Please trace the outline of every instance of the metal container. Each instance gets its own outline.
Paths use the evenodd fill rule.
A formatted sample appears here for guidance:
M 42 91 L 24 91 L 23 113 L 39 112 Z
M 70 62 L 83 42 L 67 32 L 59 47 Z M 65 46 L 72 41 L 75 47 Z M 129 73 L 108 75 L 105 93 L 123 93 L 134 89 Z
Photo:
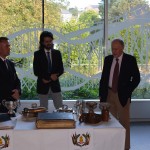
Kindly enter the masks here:
M 85 106 L 86 104 L 84 100 L 77 100 L 75 106 L 75 111 L 78 117 L 82 115 L 81 114 L 85 112 Z
M 63 106 L 53 111 L 56 112 L 73 112 L 73 109 L 72 108 L 68 108 L 68 106 L 67 105 L 63 105 Z
M 24 120 L 31 120 L 37 117 L 38 113 L 41 112 L 45 112 L 48 110 L 44 107 L 38 107 L 34 102 L 32 105 L 31 103 L 31 108 L 24 108 L 23 112 L 22 110 L 22 115 Z

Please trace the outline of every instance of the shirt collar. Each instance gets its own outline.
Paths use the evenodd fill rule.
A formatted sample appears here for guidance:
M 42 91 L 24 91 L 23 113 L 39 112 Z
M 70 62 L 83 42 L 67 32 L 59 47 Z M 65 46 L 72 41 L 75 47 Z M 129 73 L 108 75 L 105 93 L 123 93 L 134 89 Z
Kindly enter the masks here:
M 0 57 L 2 60 L 3 61 L 7 59 L 4 59 L 4 58 L 0 56 Z
M 44 49 L 45 53 L 50 52 L 52 51 L 50 50 Z

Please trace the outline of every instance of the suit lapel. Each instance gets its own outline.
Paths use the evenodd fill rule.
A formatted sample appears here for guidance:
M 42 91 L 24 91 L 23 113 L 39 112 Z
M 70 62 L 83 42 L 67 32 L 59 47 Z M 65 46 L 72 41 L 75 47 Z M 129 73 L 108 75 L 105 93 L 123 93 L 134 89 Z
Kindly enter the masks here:
M 45 69 L 43 69 L 48 71 L 48 60 L 46 54 L 44 50 L 41 50 L 40 53 L 39 57 L 40 57 L 42 65 Z M 52 54 L 51 53 L 51 55 L 52 55 Z
M 0 59 L 0 70 L 3 72 L 7 72 L 8 70 L 5 64 L 1 58 Z
M 46 55 L 45 51 L 44 50 L 40 50 L 41 54 L 44 59 L 47 58 Z
M 13 73 L 9 63 L 7 61 L 8 69 L 6 66 L 3 61 L 3 60 L 0 59 L 0 73 L 3 78 L 4 78 L 8 83 L 9 81 L 11 86 L 11 82 L 13 77 Z
M 53 60 L 54 61 L 53 57 L 54 59 L 55 54 L 54 50 L 51 50 L 51 58 L 52 66 L 53 66 L 53 62 L 54 64 Z M 53 67 L 52 67 L 52 68 L 53 68 Z
M 108 69 L 109 71 L 110 72 L 113 60 L 113 55 L 111 55 L 108 66 Z M 109 74 L 110 74 L 111 73 L 109 73 Z
M 41 56 L 42 58 L 42 60 L 45 65 L 48 65 L 48 62 L 46 54 L 44 50 L 39 51 L 41 52 L 40 58 Z
M 126 60 L 125 61 L 126 57 L 126 56 L 124 52 L 121 64 L 119 76 L 119 81 L 122 76 L 123 70 L 125 68 L 125 64 Z
M 8 67 L 7 71 L 8 69 L 8 75 L 9 73 L 10 78 L 12 81 L 15 80 L 16 76 L 15 77 L 15 73 L 13 69 L 12 65 L 11 65 L 9 60 L 6 60 Z
M 46 59 L 47 61 L 47 57 L 46 54 L 44 50 L 41 50 L 41 54 L 44 60 Z M 53 61 L 53 56 L 55 55 L 54 50 L 51 50 L 51 58 Z M 48 61 L 47 62 L 48 64 Z

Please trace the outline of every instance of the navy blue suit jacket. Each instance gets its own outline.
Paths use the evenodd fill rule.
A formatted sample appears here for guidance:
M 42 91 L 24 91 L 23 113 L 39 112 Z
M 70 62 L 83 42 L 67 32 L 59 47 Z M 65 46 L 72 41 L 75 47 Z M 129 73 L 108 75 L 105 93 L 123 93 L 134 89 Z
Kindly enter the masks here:
M 14 89 L 18 89 L 21 95 L 21 87 L 20 80 L 19 80 L 17 75 L 16 72 L 14 65 L 14 63 L 7 59 L 7 63 L 8 69 L 7 69 L 5 64 L 3 60 L 0 57 L 0 104 L 4 98 L 5 99 L 7 100 L 11 98 L 13 88 Z M 0 105 L 0 112 L 1 112 L 5 113 L 9 111 L 1 104 Z
M 44 49 L 40 49 L 42 50 L 39 50 L 34 53 L 33 68 L 33 70 L 36 77 L 37 75 L 37 93 L 40 94 L 47 94 L 49 90 L 49 87 L 51 87 L 51 89 L 54 93 L 59 92 L 61 91 L 60 82 L 59 84 L 59 79 L 55 81 L 51 81 L 51 82 L 46 84 L 44 83 L 43 83 L 42 79 L 50 80 L 50 75 L 53 74 L 58 74 L 58 77 L 63 74 L 64 70 L 61 54 L 59 50 L 54 50 L 54 48 L 51 52 L 52 60 L 52 68 L 51 73 L 48 73 L 48 62 L 47 57 L 45 53 Z
M 128 100 L 128 98 L 131 98 L 132 93 L 134 90 L 138 85 L 140 81 L 140 75 L 139 71 L 135 57 L 124 53 L 123 56 L 121 65 L 120 69 L 118 85 L 118 95 L 120 102 L 122 106 L 125 106 Z M 101 78 L 99 86 L 99 96 L 101 100 L 101 102 L 106 102 L 107 97 L 108 93 L 109 79 L 111 67 L 113 59 L 113 55 L 108 55 L 110 56 L 105 57 L 103 69 Z

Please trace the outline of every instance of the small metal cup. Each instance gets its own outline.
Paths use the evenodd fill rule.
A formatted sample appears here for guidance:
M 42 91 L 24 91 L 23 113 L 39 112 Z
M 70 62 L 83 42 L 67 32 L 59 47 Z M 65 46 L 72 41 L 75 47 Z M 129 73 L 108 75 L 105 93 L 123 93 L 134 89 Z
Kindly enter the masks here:
M 77 110 L 75 110 L 78 117 L 80 117 L 82 114 L 83 113 L 85 112 L 85 101 L 83 100 L 77 100 L 75 105 L 75 109 Z
M 14 110 L 18 105 L 18 101 L 7 101 L 5 99 L 1 101 L 3 102 L 2 103 L 8 110 L 8 114 L 13 117 L 15 116 L 15 111 Z

